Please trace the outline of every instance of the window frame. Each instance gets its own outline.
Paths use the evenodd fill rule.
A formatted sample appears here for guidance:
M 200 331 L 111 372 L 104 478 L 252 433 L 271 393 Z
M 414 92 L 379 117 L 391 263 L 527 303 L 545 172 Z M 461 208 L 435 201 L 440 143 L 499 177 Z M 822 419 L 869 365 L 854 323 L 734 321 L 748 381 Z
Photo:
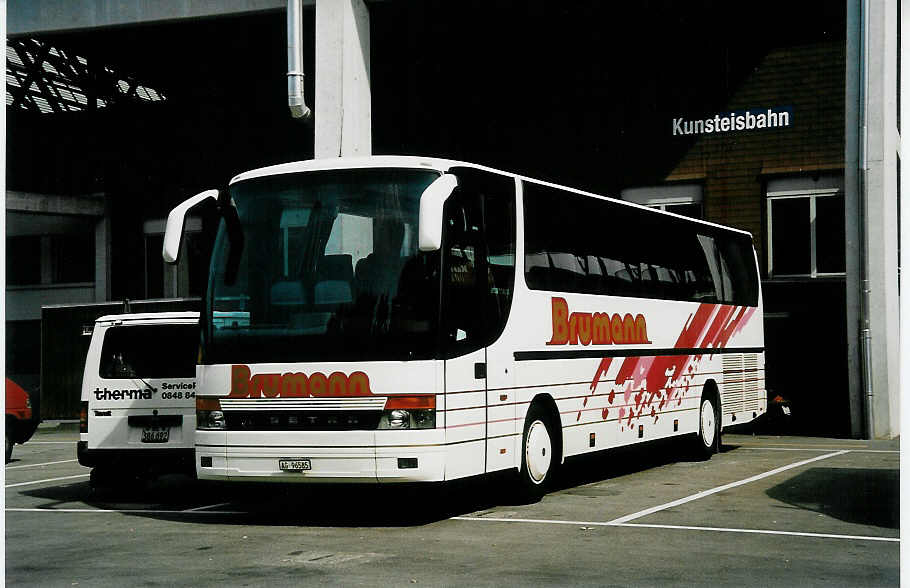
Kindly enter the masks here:
M 658 185 L 627 188 L 619 192 L 622 200 L 645 206 L 654 209 L 704 221 L 704 187 L 702 183 L 683 182 Z M 682 205 L 697 205 L 700 214 L 695 217 L 688 217 L 667 208 Z
M 97 237 L 95 233 L 86 234 L 70 231 L 37 234 L 7 235 L 5 244 L 7 257 L 14 250 L 19 257 L 27 254 L 21 252 L 26 248 L 31 259 L 25 261 L 32 266 L 30 279 L 20 280 L 20 273 L 8 271 L 13 264 L 7 265 L 7 288 L 13 290 L 60 288 L 72 288 L 95 287 L 98 268 L 96 263 Z M 82 251 L 88 255 L 78 256 L 77 261 L 85 264 L 86 275 L 84 280 L 66 281 L 58 278 L 61 267 L 67 265 L 66 255 L 76 248 L 56 245 L 58 239 L 84 238 L 92 252 Z M 32 242 L 24 245 L 26 241 Z
M 846 277 L 846 271 L 838 272 L 818 272 L 817 223 L 817 199 L 829 197 L 844 196 L 844 190 L 840 187 L 821 188 L 768 191 L 766 195 L 767 250 L 766 261 L 766 269 L 769 278 L 815 278 Z M 774 255 L 773 244 L 773 201 L 791 199 L 809 199 L 809 238 L 810 246 L 809 273 L 802 273 L 775 274 L 773 266 Z

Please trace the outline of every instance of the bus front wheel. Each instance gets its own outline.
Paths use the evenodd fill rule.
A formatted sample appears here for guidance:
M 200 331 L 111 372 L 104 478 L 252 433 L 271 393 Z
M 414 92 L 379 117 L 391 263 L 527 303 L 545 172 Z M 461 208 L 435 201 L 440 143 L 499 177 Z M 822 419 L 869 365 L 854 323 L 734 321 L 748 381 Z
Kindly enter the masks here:
M 552 478 L 554 469 L 558 462 L 554 446 L 554 428 L 548 415 L 540 406 L 536 405 L 529 410 L 524 426 L 522 450 L 522 461 L 519 482 L 523 496 L 528 500 L 536 501 L 542 497 Z

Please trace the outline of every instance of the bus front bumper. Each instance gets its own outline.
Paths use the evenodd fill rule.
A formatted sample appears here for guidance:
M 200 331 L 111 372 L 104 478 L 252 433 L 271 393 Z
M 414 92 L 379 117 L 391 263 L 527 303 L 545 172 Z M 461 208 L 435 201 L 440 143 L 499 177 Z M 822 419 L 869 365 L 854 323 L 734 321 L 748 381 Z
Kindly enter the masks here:
M 445 449 L 442 430 L 420 431 L 363 431 L 272 433 L 196 431 L 196 472 L 199 479 L 254 482 L 305 483 L 343 482 L 348 483 L 394 483 L 445 480 Z M 292 462 L 305 468 L 288 471 L 282 468 L 282 462 Z

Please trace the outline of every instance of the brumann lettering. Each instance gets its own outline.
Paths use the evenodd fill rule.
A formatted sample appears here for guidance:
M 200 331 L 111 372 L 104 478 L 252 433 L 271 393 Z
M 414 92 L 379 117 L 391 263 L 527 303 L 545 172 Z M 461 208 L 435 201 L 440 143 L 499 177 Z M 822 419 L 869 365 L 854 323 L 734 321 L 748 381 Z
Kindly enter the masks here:
M 552 310 L 552 338 L 546 345 L 574 345 L 651 344 L 648 338 L 646 321 L 643 315 L 639 314 L 634 317 L 628 313 L 623 316 L 619 314 L 574 312 L 570 313 L 566 299 L 554 296 L 551 300 Z
M 319 372 L 314 372 L 308 375 L 300 372 L 274 373 L 264 373 L 252 375 L 248 365 L 233 365 L 231 373 L 231 390 L 229 398 L 265 398 L 348 397 L 372 396 L 368 376 L 363 372 L 358 371 L 347 375 L 341 372 L 334 372 L 328 376 Z

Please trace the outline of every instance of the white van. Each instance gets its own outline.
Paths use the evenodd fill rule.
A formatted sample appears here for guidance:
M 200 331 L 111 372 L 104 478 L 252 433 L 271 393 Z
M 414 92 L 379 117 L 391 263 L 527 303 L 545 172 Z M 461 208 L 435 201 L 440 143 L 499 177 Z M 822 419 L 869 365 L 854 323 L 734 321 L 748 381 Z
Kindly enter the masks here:
M 157 313 L 109 315 L 96 319 L 84 369 L 80 413 L 80 440 L 77 446 L 78 461 L 81 465 L 92 468 L 92 484 L 96 485 L 129 479 L 144 478 L 167 472 L 194 472 L 195 399 L 196 391 L 195 369 L 199 342 L 198 312 L 166 312 Z

